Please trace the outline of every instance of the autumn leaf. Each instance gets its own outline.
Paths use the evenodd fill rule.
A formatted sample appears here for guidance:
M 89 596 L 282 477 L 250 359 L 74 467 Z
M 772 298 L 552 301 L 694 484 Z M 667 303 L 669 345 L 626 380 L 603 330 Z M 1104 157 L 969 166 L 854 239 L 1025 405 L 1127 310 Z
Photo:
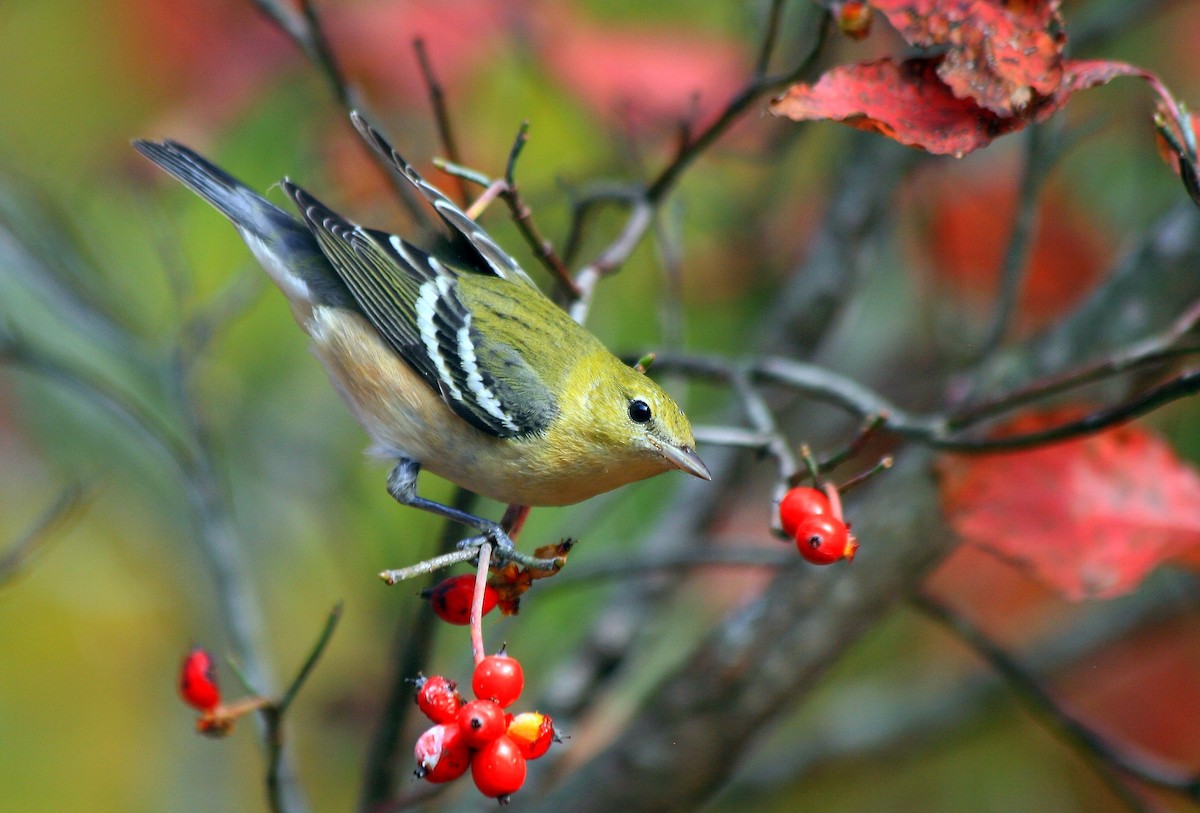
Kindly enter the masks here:
M 604 118 L 626 126 L 650 127 L 687 121 L 703 127 L 737 89 L 745 58 L 735 43 L 701 33 L 598 25 L 570 16 L 561 10 L 549 17 L 561 23 L 541 33 L 539 49 L 548 72 L 578 99 Z
M 496 589 L 499 595 L 498 605 L 503 615 L 516 615 L 519 611 L 520 597 L 529 590 L 535 580 L 552 577 L 561 571 L 570 552 L 576 543 L 571 539 L 564 539 L 559 542 L 542 546 L 534 550 L 534 556 L 540 559 L 555 560 L 559 563 L 557 567 L 549 570 L 523 566 L 511 562 L 492 568 L 489 580 L 489 584 Z
M 1065 42 L 1058 0 L 1030 0 L 1021 3 L 1004 0 L 871 0 L 871 5 L 885 15 L 905 40 L 921 48 L 945 48 L 945 56 L 937 65 L 937 74 L 956 98 L 973 100 L 981 107 L 1005 118 L 1016 116 L 1042 98 L 1054 95 L 1063 81 L 1062 54 Z
M 928 207 L 915 234 L 914 250 L 919 251 L 922 259 L 914 265 L 938 291 L 952 299 L 954 308 L 978 317 L 994 308 L 1000 281 L 1000 271 L 1012 234 L 1012 225 L 1018 205 L 1017 168 L 1010 163 L 983 167 L 960 165 L 919 179 L 919 197 Z M 1023 335 L 1044 326 L 1080 302 L 1091 290 L 1115 250 L 1102 223 L 1081 209 L 1064 189 L 1052 182 L 1042 195 L 1036 211 L 1024 281 L 1014 316 L 1016 335 Z
M 770 103 L 771 113 L 797 120 L 831 119 L 862 129 L 880 133 L 904 144 L 938 154 L 961 156 L 985 146 L 1000 136 L 1045 119 L 1062 107 L 1074 92 L 1105 83 L 1119 75 L 1146 76 L 1145 71 L 1124 63 L 1104 61 L 1065 61 L 1062 80 L 1050 95 L 1039 98 L 1019 116 L 1002 116 L 968 98 L 959 98 L 939 75 L 945 57 L 909 59 L 898 63 L 888 58 L 872 62 L 838 66 L 825 73 L 815 85 L 796 84 Z
M 105 5 L 105 14 L 116 18 L 116 29 L 127 33 L 128 41 L 113 53 L 126 67 L 128 77 L 140 88 L 170 100 L 170 108 L 160 113 L 158 121 L 146 126 L 152 131 L 161 130 L 190 141 L 203 141 L 207 133 L 221 129 L 221 123 L 238 119 L 280 73 L 297 61 L 297 54 L 286 38 L 249 4 L 238 0 L 206 0 L 202 2 L 164 3 L 153 0 L 116 0 Z
M 827 71 L 815 85 L 797 84 L 770 103 L 770 112 L 796 120 L 832 119 L 860 129 L 879 133 L 908 146 L 921 148 L 937 154 L 963 155 L 988 144 L 996 137 L 1024 126 L 1020 119 L 1006 119 L 980 107 L 971 100 L 957 98 L 937 75 L 940 59 L 913 59 L 897 63 L 888 57 L 877 61 L 839 66 Z
M 1200 545 L 1200 475 L 1176 457 L 1167 444 L 1147 430 L 1130 424 L 1084 439 L 1021 452 L 982 456 L 948 455 L 940 464 L 942 503 L 947 519 L 962 539 L 1029 567 L 1033 574 L 1071 599 L 1112 597 L 1133 590 L 1142 578 L 1162 562 Z M 1080 414 L 1078 410 L 1059 410 L 1020 418 L 1005 427 L 1002 434 L 1021 434 L 1063 424 Z
M 1031 577 L 1026 570 L 975 545 L 959 545 L 930 575 L 923 586 L 925 591 L 956 608 L 997 641 L 1013 647 L 1031 643 L 1062 625 L 1065 610 L 1070 607 L 1043 581 Z
M 427 91 L 411 46 L 414 37 L 424 40 L 440 82 L 451 93 L 495 57 L 506 31 L 522 24 L 523 14 L 502 0 L 409 0 L 399 3 L 388 0 L 366 0 L 331 8 L 323 17 L 333 48 L 344 71 L 358 84 L 393 101 L 424 99 Z
M 1189 772 L 1184 766 L 1200 765 L 1200 739 L 1196 735 L 1196 718 L 1189 705 L 1200 693 L 1200 633 L 1193 613 L 1182 612 L 1152 624 L 1141 624 L 1134 632 L 1091 654 L 1055 677 L 1055 694 L 1066 699 L 1075 714 L 1109 742 L 1121 743 L 1126 753 L 1142 754 L 1163 767 L 1178 765 L 1181 777 Z

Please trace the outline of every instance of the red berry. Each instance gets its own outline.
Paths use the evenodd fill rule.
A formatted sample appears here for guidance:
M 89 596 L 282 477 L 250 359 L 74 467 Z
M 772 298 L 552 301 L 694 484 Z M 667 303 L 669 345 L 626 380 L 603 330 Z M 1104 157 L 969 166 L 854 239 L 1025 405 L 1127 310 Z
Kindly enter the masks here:
M 524 680 L 522 667 L 516 659 L 502 652 L 484 658 L 475 668 L 472 679 L 472 688 L 476 697 L 493 700 L 502 707 L 510 706 L 520 695 L 523 689 Z
M 470 612 L 474 594 L 475 576 L 471 574 L 464 574 L 445 579 L 437 585 L 422 592 L 422 597 L 428 599 L 435 614 L 447 622 L 458 625 L 466 625 L 470 623 Z M 490 612 L 497 604 L 499 597 L 498 591 L 492 585 L 486 584 L 483 603 L 483 614 Z
M 559 739 L 551 718 L 538 712 L 524 712 L 512 718 L 507 729 L 507 736 L 512 739 L 525 759 L 535 759 L 545 754 L 553 743 Z
M 815 564 L 830 564 L 845 558 L 852 558 L 857 548 L 857 543 L 850 537 L 846 524 L 830 516 L 812 516 L 799 523 L 795 534 L 796 544 L 800 554 L 807 560 Z
M 182 698 L 190 705 L 203 712 L 211 712 L 220 702 L 220 692 L 216 681 L 213 661 L 209 652 L 202 648 L 194 647 L 182 662 L 179 687 Z
M 491 700 L 475 700 L 464 705 L 458 712 L 457 722 L 463 733 L 464 740 L 469 747 L 479 749 L 504 734 L 507 727 L 506 715 L 501 707 Z
M 436 723 L 451 723 L 456 721 L 458 711 L 464 702 L 458 692 L 456 682 L 436 675 L 428 678 L 420 677 L 417 682 L 417 690 L 415 699 L 421 711 L 431 720 Z
M 821 490 L 805 487 L 797 487 L 788 491 L 780 502 L 779 511 L 782 528 L 788 536 L 795 536 L 796 530 L 802 521 L 812 516 L 826 516 L 831 514 L 832 510 L 827 496 Z
M 434 783 L 448 782 L 464 774 L 471 763 L 471 753 L 457 724 L 437 724 L 426 730 L 417 740 L 414 751 L 418 767 L 416 772 L 418 777 Z
M 511 738 L 507 736 L 501 736 L 478 751 L 471 760 L 472 777 L 479 791 L 489 797 L 504 797 L 519 790 L 525 780 L 526 772 L 526 761 Z

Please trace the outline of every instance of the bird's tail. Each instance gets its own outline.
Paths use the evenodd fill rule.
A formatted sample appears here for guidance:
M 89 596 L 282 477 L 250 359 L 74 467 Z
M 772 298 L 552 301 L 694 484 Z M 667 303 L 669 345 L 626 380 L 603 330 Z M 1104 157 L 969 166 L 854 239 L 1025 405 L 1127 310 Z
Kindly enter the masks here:
M 306 326 L 312 305 L 326 305 L 347 308 L 355 308 L 352 297 L 324 256 L 315 238 L 304 224 L 245 185 L 228 173 L 188 147 L 170 140 L 159 141 L 135 140 L 133 145 L 140 153 L 174 177 L 213 206 L 232 222 L 260 264 L 291 302 L 298 321 Z
M 241 229 L 246 229 L 262 239 L 269 239 L 281 226 L 298 225 L 295 219 L 226 172 L 191 149 L 177 142 L 166 140 L 158 142 L 138 139 L 132 143 L 135 149 L 207 201 Z

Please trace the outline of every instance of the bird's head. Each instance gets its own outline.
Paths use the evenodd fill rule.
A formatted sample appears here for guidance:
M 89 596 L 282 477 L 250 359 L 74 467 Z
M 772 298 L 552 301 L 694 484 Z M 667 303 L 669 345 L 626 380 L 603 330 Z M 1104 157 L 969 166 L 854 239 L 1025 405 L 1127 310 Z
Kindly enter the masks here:
M 708 469 L 696 453 L 691 424 L 674 400 L 656 383 L 642 372 L 623 364 L 605 351 L 602 369 L 586 372 L 591 365 L 580 365 L 585 372 L 574 388 L 577 398 L 567 408 L 579 412 L 579 431 L 589 436 L 587 440 L 611 451 L 615 462 L 629 467 L 629 482 L 673 468 L 705 480 L 712 479 Z

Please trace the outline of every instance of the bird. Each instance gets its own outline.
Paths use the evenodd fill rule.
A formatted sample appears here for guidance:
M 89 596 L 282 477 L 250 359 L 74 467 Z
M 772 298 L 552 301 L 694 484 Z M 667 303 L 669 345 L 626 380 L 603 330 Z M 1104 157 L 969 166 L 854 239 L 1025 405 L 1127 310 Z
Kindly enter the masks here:
M 524 507 L 573 504 L 630 483 L 676 469 L 708 481 L 712 475 L 696 452 L 691 423 L 673 399 L 643 371 L 626 365 L 542 292 L 523 269 L 478 224 L 406 162 L 377 130 L 355 111 L 351 121 L 362 136 L 434 209 L 462 249 L 452 261 L 432 254 L 397 235 L 355 224 L 286 177 L 280 184 L 301 217 L 291 215 L 195 151 L 173 140 L 135 140 L 132 147 L 225 215 L 282 294 L 341 398 L 372 441 L 371 452 L 395 462 L 388 476 L 388 491 L 397 502 L 451 519 L 478 532 L 462 545 L 491 542 L 508 551 L 514 545 L 500 523 L 417 495 L 417 476 L 423 468 L 477 494 Z

